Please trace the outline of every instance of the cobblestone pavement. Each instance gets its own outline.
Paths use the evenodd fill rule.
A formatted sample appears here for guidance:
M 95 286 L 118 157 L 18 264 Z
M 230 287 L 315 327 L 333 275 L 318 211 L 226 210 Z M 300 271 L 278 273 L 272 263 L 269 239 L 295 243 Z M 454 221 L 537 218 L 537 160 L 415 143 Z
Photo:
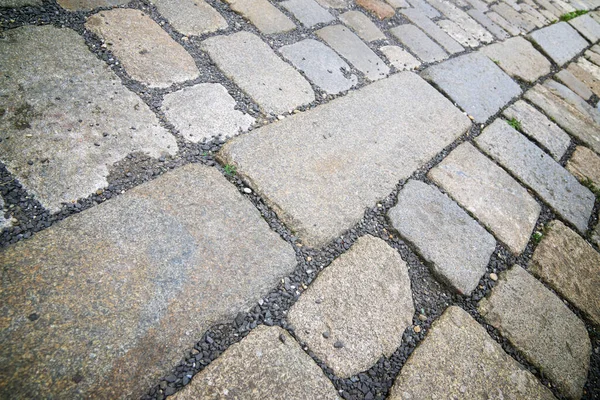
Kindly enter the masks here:
M 600 399 L 600 0 L 131 0 L 0 0 L 0 398 L 290 399 Z

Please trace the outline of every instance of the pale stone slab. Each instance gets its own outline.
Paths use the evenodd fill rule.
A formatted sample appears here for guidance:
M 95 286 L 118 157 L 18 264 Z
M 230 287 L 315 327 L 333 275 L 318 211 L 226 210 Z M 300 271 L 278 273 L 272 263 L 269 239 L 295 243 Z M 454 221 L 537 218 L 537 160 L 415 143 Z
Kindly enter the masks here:
M 593 93 L 586 84 L 582 82 L 578 79 L 568 70 L 560 70 L 555 76 L 555 78 L 574 92 L 585 100 L 589 100 Z
M 490 32 L 499 40 L 505 40 L 511 36 L 502 28 L 495 23 L 483 12 L 475 9 L 471 9 L 467 11 L 468 15 Z
M 387 39 L 385 35 L 371 20 L 371 19 L 359 11 L 347 11 L 339 16 L 339 18 L 342 22 L 353 30 L 359 37 L 368 42 Z
M 90 11 L 102 7 L 113 7 L 127 4 L 130 1 L 124 0 L 57 0 L 57 3 L 63 8 L 72 11 Z M 42 2 L 40 0 L 39 2 L 33 1 L 27 1 L 22 4 L 28 3 L 26 5 L 36 5 Z M 14 0 L 10 2 L 14 4 Z
M 540 27 L 540 28 L 545 26 L 549 24 L 551 20 L 549 20 L 535 8 L 528 4 L 521 4 L 521 8 L 522 7 L 524 12 L 525 12 L 531 16 L 536 22 L 536 26 Z M 554 18 L 551 19 L 554 20 Z
M 598 96 L 600 96 L 600 78 L 593 75 L 589 70 L 582 67 L 583 63 L 570 63 L 566 69 L 576 78 L 587 86 L 592 92 Z M 581 59 L 578 61 L 581 62 Z
M 579 35 L 577 31 L 565 22 L 558 22 L 529 34 L 528 38 L 534 42 L 537 46 L 557 64 L 561 66 L 565 64 L 582 51 L 588 46 L 587 41 Z
M 554 15 L 555 19 L 558 19 L 564 13 L 549 1 L 551 0 L 535 0 L 538 4 Z
M 186 139 L 196 143 L 202 140 L 218 136 L 226 137 L 235 135 L 248 129 L 255 121 L 253 117 L 234 109 L 236 102 L 228 93 L 225 87 L 216 83 L 203 83 L 191 87 L 187 87 L 175 92 L 166 95 L 161 107 L 167 118 Z
M 388 399 L 392 400 L 445 398 L 460 399 L 487 399 L 485 398 L 555 400 L 551 392 L 538 382 L 536 378 L 516 361 L 503 351 L 502 347 L 465 311 L 455 306 L 450 306 L 433 324 L 424 341 L 419 344 L 407 361 L 395 382 Z
M 428 18 L 437 18 L 441 16 L 441 14 L 425 0 L 407 0 L 408 3 L 415 9 L 419 10 L 424 13 L 427 17 Z
M 390 357 L 401 344 L 404 330 L 411 325 L 414 311 L 410 281 L 406 264 L 397 252 L 380 239 L 370 236 L 365 236 L 358 239 L 349 250 L 338 258 L 326 269 L 320 273 L 316 280 L 290 309 L 288 319 L 299 339 L 340 377 L 350 377 L 370 368 L 382 356 Z M 338 348 L 333 345 L 342 342 L 343 347 Z
M 600 53 L 595 52 L 590 50 L 586 50 L 588 51 L 585 51 L 584 55 L 587 60 L 593 63 L 597 66 L 600 67 Z
M 221 14 L 203 0 L 151 0 L 156 6 L 160 14 L 167 19 L 172 26 L 178 31 L 184 35 L 188 36 L 195 35 L 200 35 L 228 28 L 228 24 Z
M 409 53 L 403 49 L 397 46 L 384 46 L 379 49 L 386 57 L 391 64 L 398 70 L 411 70 L 420 67 L 421 62 L 419 61 Z
M 257 36 L 248 32 L 243 31 L 227 36 L 218 36 L 207 39 L 202 44 L 202 49 L 206 51 L 219 68 L 255 101 L 266 113 L 281 114 L 292 110 L 297 107 L 314 101 L 314 93 L 309 83 L 293 68 L 278 57 L 270 47 Z
M 440 11 L 449 19 L 453 21 L 477 40 L 482 43 L 489 43 L 494 40 L 493 36 L 480 25 L 476 22 L 465 12 L 447 0 L 428 0 L 430 4 Z
M 441 29 L 422 12 L 417 9 L 405 9 L 401 11 L 403 15 L 437 42 L 447 51 L 451 54 L 459 53 L 465 50 L 461 45 Z
M 588 189 L 584 187 L 567 171 L 553 159 L 502 120 L 497 120 L 492 124 L 484 129 L 483 133 L 475 139 L 478 146 L 534 191 L 560 215 L 574 225 L 582 232 L 586 231 L 588 223 L 594 204 L 595 197 Z
M 264 198 L 288 227 L 310 246 L 320 247 L 356 224 L 364 214 L 365 207 L 371 207 L 391 192 L 399 180 L 406 178 L 469 128 L 471 122 L 443 96 L 414 73 L 401 72 L 306 112 L 298 114 L 251 132 L 226 143 L 218 156 L 223 163 L 235 165 L 239 174 Z
M 592 184 L 598 189 L 600 190 L 600 158 L 597 154 L 585 147 L 581 146 L 577 146 L 571 157 L 567 163 L 566 168 L 571 173 L 580 181 L 584 182 L 586 181 Z
M 60 29 L 49 26 L 42 27 L 29 26 L 6 31 L 0 45 L 0 85 L 3 94 L 0 99 L 0 158 L 7 168 L 42 205 L 53 212 L 59 211 L 63 202 L 70 203 L 108 185 L 109 168 L 132 152 L 144 152 L 155 158 L 168 154 L 174 155 L 178 148 L 174 137 L 159 125 L 158 119 L 140 98 L 125 88 L 109 67 L 90 52 L 80 35 L 69 29 Z
M 344 9 L 350 7 L 349 0 L 316 0 L 324 7 L 329 8 L 340 9 L 340 8 Z
M 517 11 L 509 5 L 503 2 L 498 3 L 490 8 L 508 21 L 516 26 L 525 33 L 529 32 L 535 29 L 536 25 L 526 19 Z
M 448 57 L 448 53 L 426 35 L 420 29 L 413 25 L 409 24 L 405 24 L 389 29 L 390 33 L 424 62 L 429 63 L 444 60 Z
M 584 57 L 580 57 L 577 61 L 577 65 L 578 65 L 592 75 L 598 80 L 600 80 L 600 67 L 589 61 L 585 58 Z
M 537 28 L 542 28 L 547 24 L 541 20 L 538 16 L 537 12 L 535 16 L 531 13 L 536 11 L 530 11 L 531 8 L 527 9 L 524 8 L 526 7 L 521 7 L 522 9 L 520 13 L 519 14 L 523 19 L 532 24 Z M 525 4 L 524 6 L 529 6 Z M 544 17 L 540 15 L 542 18 Z
M 515 36 L 520 34 L 521 30 L 516 26 L 509 22 L 496 12 L 491 11 L 487 13 L 486 12 L 486 16 L 496 24 L 500 26 L 501 28 L 505 30 L 511 35 Z
M 593 19 L 593 18 L 586 14 L 570 20 L 567 22 L 572 26 L 583 36 L 587 39 L 593 44 L 600 40 L 600 24 Z
M 453 21 L 446 19 L 441 19 L 436 22 L 448 35 L 459 43 L 464 46 L 471 47 L 479 47 L 479 42 L 457 24 Z
M 507 173 L 478 151 L 468 142 L 460 145 L 447 156 L 444 160 L 429 172 L 428 177 L 444 189 L 449 195 L 493 232 L 496 237 L 507 245 L 513 253 L 519 254 L 525 249 L 540 213 L 541 207 L 528 193 L 526 189 L 521 186 Z
M 483 318 L 506 338 L 534 365 L 544 372 L 544 375 L 556 383 L 560 391 L 567 397 L 573 399 L 581 398 L 588 373 L 591 345 L 585 325 L 559 298 L 520 266 L 515 265 L 511 269 L 500 274 L 498 282 L 488 297 L 480 301 L 478 309 Z
M 410 6 L 406 0 L 386 0 L 386 2 L 395 8 L 406 8 L 410 7 Z
M 212 324 L 234 318 L 238 312 L 247 310 L 297 265 L 294 250 L 269 228 L 258 212 L 216 169 L 194 164 L 188 164 L 111 200 L 66 219 L 30 238 L 0 252 L 4 276 L 0 296 L 3 307 L 0 355 L 3 362 L 0 378 L 4 384 L 0 388 L 2 397 L 44 398 L 139 398 L 180 361 L 182 356 Z
M 267 0 L 225 0 L 230 6 L 232 10 L 240 14 L 247 19 L 263 33 L 268 35 L 273 34 L 286 32 L 296 29 L 295 24 L 284 14 Z
M 293 14 L 295 18 L 299 20 L 301 24 L 307 27 L 312 27 L 316 25 L 329 22 L 335 19 L 327 10 L 322 7 L 314 0 L 288 0 L 280 3 L 283 7 Z

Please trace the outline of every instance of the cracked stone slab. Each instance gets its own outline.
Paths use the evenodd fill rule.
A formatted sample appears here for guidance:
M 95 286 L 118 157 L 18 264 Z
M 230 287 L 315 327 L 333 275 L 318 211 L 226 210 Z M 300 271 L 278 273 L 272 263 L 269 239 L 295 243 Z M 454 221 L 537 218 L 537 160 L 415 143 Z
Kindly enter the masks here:
M 468 33 L 456 23 L 454 21 L 447 19 L 441 19 L 436 22 L 448 35 L 459 43 L 464 46 L 471 47 L 479 47 L 479 42 Z
M 565 69 L 560 71 L 555 75 L 555 79 L 559 81 L 570 89 L 586 101 L 590 99 L 593 93 L 587 85 L 575 77 L 570 71 Z
M 399 70 L 410 70 L 418 68 L 422 64 L 417 59 L 405 50 L 397 46 L 382 46 L 380 50 L 394 67 Z
M 339 18 L 343 23 L 349 27 L 362 39 L 368 42 L 387 39 L 384 33 L 373 23 L 371 19 L 361 12 L 351 10 L 340 15 Z
M 491 235 L 453 201 L 434 187 L 419 181 L 409 180 L 399 193 L 397 205 L 390 210 L 389 217 L 393 226 L 401 236 L 413 244 L 425 260 L 430 263 L 433 271 L 439 278 L 461 294 L 469 295 L 479 282 L 484 273 L 490 257 L 495 250 L 496 242 Z
M 0 158 L 7 168 L 42 205 L 53 212 L 59 211 L 63 202 L 70 203 L 108 185 L 107 178 L 111 166 L 133 152 L 144 152 L 155 158 L 168 154 L 174 155 L 178 148 L 174 136 L 160 126 L 157 117 L 140 98 L 123 86 L 120 80 L 107 65 L 90 52 L 80 35 L 69 29 L 60 29 L 49 26 L 42 27 L 28 26 L 7 31 L 0 45 L 0 83 L 4 96 L 0 96 Z
M 415 26 L 410 24 L 404 24 L 388 30 L 394 36 L 405 46 L 424 62 L 428 63 L 438 61 L 444 60 L 448 58 L 448 53 L 444 50 L 436 43 L 428 37 L 425 33 Z
M 102 7 L 114 7 L 128 4 L 128 0 L 57 0 L 57 3 L 63 8 L 67 10 L 74 11 L 90 11 Z M 18 6 L 27 5 L 39 5 L 41 1 L 38 2 L 34 1 L 28 1 L 20 2 L 16 2 L 22 4 Z M 15 4 L 14 0 L 13 1 L 9 1 L 9 3 Z M 0 6 L 5 6 L 2 1 Z
M 578 32 L 566 22 L 559 22 L 535 31 L 528 35 L 528 38 L 534 42 L 539 48 L 557 64 L 561 66 L 565 64 L 582 51 L 589 45 L 584 38 L 580 36 Z
M 491 395 L 495 398 L 555 400 L 554 396 L 529 372 L 505 352 L 502 348 L 467 312 L 456 306 L 450 306 L 433 324 L 425 338 L 411 354 L 397 378 L 390 392 L 390 400 L 410 399 L 443 398 L 486 399 Z
M 102 11 L 89 17 L 85 24 L 86 28 L 106 42 L 108 49 L 112 51 L 132 78 L 152 87 L 166 88 L 173 84 L 195 79 L 200 74 L 192 57 L 155 22 L 150 17 L 138 10 L 130 9 L 113 9 L 108 11 Z
M 29 398 L 71 398 L 86 397 L 115 398 L 140 398 L 155 382 L 174 368 L 183 355 L 210 326 L 246 311 L 297 266 L 294 250 L 270 229 L 256 208 L 239 193 L 216 169 L 196 164 L 188 164 L 79 214 L 74 215 L 0 252 L 0 263 L 4 268 L 4 281 L 0 296 L 3 307 L 3 329 L 0 333 L 2 366 L 0 396 Z
M 578 31 L 581 35 L 587 39 L 593 44 L 600 40 L 600 23 L 596 22 L 593 18 L 586 14 L 572 19 L 567 22 Z
M 486 30 L 474 20 L 465 12 L 457 7 L 449 1 L 445 0 L 428 0 L 430 4 L 441 12 L 449 19 L 453 21 L 477 40 L 482 43 L 491 43 L 495 38 Z
M 600 189 L 600 157 L 588 148 L 581 146 L 577 146 L 571 157 L 567 163 L 566 168 L 571 173 L 580 181 L 588 181 L 599 189 Z
M 178 31 L 184 35 L 188 36 L 195 35 L 200 35 L 225 29 L 229 26 L 226 21 L 220 13 L 203 0 L 151 0 L 156 6 L 160 14 L 167 19 L 172 26 Z
M 318 276 L 315 281 L 290 309 L 288 319 L 300 341 L 305 343 L 338 377 L 350 377 L 368 369 L 383 356 L 390 357 L 400 345 L 405 329 L 411 325 L 414 311 L 410 281 L 406 264 L 397 252 L 381 239 L 370 236 L 363 236 L 354 243 L 350 250 L 339 257 Z M 335 346 L 340 341 L 343 347 Z
M 502 28 L 495 23 L 483 12 L 475 9 L 471 9 L 466 12 L 470 16 L 477 22 L 494 35 L 498 40 L 505 40 L 511 36 Z
M 335 19 L 326 9 L 322 7 L 314 0 L 288 0 L 280 3 L 281 5 L 294 15 L 294 17 L 300 21 L 303 26 L 310 27 L 323 23 L 327 23 Z
M 225 0 L 230 6 L 232 10 L 246 18 L 264 34 L 268 35 L 287 32 L 295 29 L 296 25 L 282 12 L 267 0 Z
M 460 44 L 451 37 L 432 21 L 422 12 L 417 9 L 403 9 L 401 12 L 408 20 L 417 26 L 442 46 L 447 51 L 451 54 L 459 53 L 465 50 Z
M 471 124 L 469 119 L 433 88 L 415 74 L 408 72 L 400 72 L 384 80 L 376 82 L 316 108 L 253 131 L 226 143 L 218 156 L 223 163 L 235 165 L 238 172 L 268 203 L 287 226 L 298 234 L 308 246 L 321 247 L 353 226 L 362 218 L 366 207 L 370 207 L 393 191 L 398 181 L 406 178 L 467 130 Z M 421 115 L 430 115 L 425 120 Z

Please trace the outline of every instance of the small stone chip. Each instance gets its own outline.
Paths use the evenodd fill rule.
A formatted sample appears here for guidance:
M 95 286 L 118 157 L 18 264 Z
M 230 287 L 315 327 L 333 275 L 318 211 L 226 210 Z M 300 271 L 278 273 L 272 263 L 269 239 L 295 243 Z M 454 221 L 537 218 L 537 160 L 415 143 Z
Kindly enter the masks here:
M 493 273 L 489 273 L 491 274 L 489 276 L 491 280 L 496 281 L 497 281 L 498 277 L 497 274 Z
M 330 336 L 330 332 L 326 331 L 327 332 L 323 332 L 322 334 L 325 339 L 328 339 Z
M 284 334 L 283 333 L 279 335 L 279 339 L 282 343 L 286 343 L 286 338 Z
M 344 347 L 344 344 L 340 341 L 336 341 L 334 344 L 334 348 L 339 349 L 340 349 Z
M 415 333 L 420 333 L 421 331 L 421 327 L 417 325 L 418 326 L 414 326 L 413 329 Z

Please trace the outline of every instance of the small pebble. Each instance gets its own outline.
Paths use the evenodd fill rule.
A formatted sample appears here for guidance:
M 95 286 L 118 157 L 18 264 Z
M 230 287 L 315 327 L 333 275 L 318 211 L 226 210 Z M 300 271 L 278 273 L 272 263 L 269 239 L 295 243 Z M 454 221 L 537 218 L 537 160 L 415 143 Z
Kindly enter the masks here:
M 490 273 L 490 279 L 494 281 L 497 281 L 498 277 L 495 273 Z
M 419 320 L 421 321 L 425 321 L 427 320 L 427 316 L 423 315 L 425 314 L 420 314 L 418 317 Z
M 330 333 L 326 331 L 327 332 L 323 332 L 322 334 L 324 338 L 328 339 L 330 337 Z
M 339 349 L 344 347 L 344 344 L 340 341 L 336 341 L 334 344 L 334 348 L 335 348 Z
M 245 188 L 243 189 L 244 193 L 249 194 L 253 193 L 251 192 L 253 191 L 249 188 Z
M 413 329 L 415 333 L 420 333 L 421 331 L 421 327 L 417 325 L 416 327 L 415 325 Z

